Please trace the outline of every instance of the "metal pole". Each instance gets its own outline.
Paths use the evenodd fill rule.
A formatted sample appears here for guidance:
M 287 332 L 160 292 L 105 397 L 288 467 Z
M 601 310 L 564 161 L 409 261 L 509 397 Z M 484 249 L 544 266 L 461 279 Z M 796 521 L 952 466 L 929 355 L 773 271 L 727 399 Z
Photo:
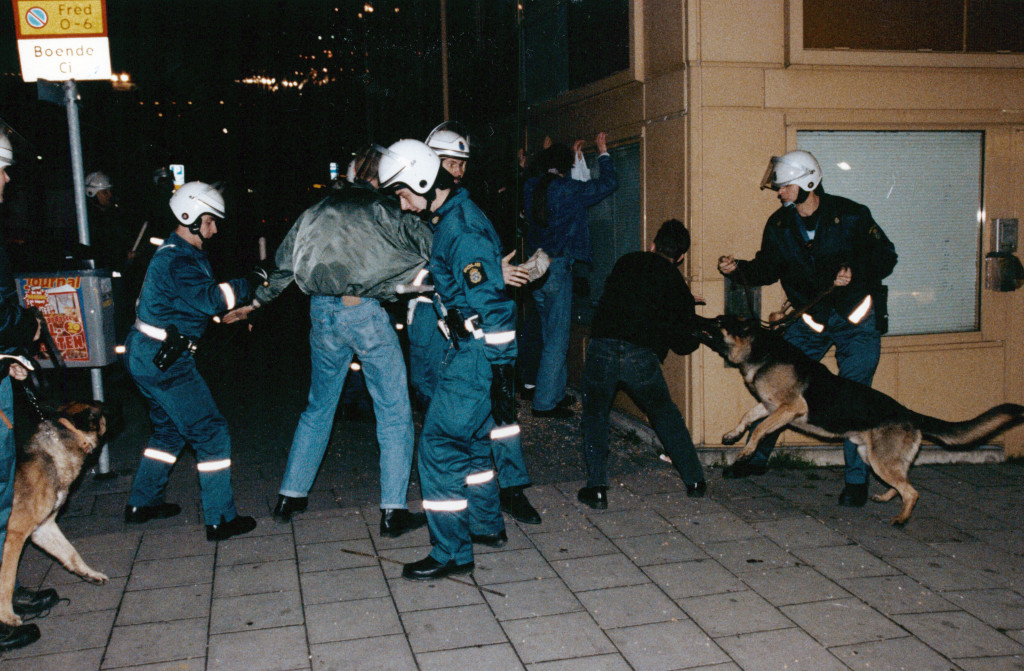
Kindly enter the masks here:
M 446 0 L 440 0 L 440 26 L 442 83 L 443 109 L 443 117 L 444 121 L 450 120 L 449 94 L 448 39 L 447 24 Z
M 87 247 L 90 243 L 90 238 L 87 214 L 84 181 L 84 169 L 80 126 L 77 105 L 78 94 L 75 80 L 64 81 L 65 99 L 69 130 L 69 138 L 79 241 Z M 103 402 L 104 394 L 101 368 L 95 367 L 90 369 L 93 399 Z M 112 477 L 108 447 L 104 445 L 101 450 L 96 471 L 98 476 Z

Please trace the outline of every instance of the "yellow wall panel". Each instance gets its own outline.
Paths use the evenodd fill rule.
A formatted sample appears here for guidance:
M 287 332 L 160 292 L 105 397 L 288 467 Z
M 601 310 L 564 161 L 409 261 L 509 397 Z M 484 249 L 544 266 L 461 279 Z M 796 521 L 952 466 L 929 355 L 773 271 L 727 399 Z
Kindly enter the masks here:
M 782 2 L 764 2 L 760 0 L 701 0 L 699 4 L 700 12 L 700 59 L 705 62 L 712 61 L 782 63 L 784 58 L 785 33 L 784 28 L 784 7 Z

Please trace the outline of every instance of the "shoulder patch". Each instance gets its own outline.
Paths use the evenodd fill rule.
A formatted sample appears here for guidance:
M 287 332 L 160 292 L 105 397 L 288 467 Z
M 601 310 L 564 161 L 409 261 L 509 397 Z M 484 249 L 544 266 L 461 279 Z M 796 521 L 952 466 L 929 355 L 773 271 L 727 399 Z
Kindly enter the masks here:
M 479 285 L 488 280 L 481 261 L 475 261 L 466 265 L 462 270 L 466 282 L 469 286 L 474 287 Z

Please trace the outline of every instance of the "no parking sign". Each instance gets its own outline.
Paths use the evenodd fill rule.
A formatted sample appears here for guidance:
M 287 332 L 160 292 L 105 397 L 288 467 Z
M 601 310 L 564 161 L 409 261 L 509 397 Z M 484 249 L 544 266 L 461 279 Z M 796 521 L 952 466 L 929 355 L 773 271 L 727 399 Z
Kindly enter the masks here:
M 28 83 L 42 79 L 52 81 L 110 79 L 111 71 L 105 0 L 12 0 L 23 80 Z

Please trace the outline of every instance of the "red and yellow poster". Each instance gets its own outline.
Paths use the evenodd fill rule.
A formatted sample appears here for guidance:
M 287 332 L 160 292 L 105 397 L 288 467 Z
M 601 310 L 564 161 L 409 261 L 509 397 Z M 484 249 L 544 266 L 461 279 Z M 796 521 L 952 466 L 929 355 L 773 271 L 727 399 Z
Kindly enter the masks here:
M 25 306 L 38 308 L 44 316 L 55 343 L 66 362 L 89 362 L 89 353 L 79 291 L 81 277 L 50 277 L 48 278 L 23 278 L 23 292 Z

